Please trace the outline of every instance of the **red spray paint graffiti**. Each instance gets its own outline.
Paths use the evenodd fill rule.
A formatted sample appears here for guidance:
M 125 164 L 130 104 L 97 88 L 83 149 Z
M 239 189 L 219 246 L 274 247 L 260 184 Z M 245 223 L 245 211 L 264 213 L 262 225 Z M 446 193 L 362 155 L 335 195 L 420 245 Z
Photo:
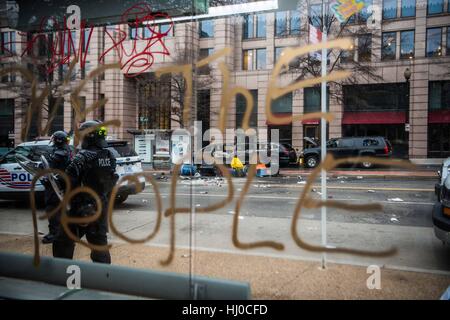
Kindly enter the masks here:
M 112 41 L 112 45 L 100 53 L 98 61 L 103 64 L 107 55 L 115 51 L 118 57 L 123 72 L 126 77 L 134 77 L 148 70 L 155 61 L 154 56 L 159 54 L 168 56 L 171 55 L 163 40 L 173 29 L 173 23 L 170 17 L 166 14 L 161 13 L 153 14 L 150 7 L 147 3 L 139 3 L 128 9 L 122 14 L 121 24 L 112 28 L 105 27 L 103 37 L 107 37 Z M 3 53 L 0 57 L 0 61 L 16 56 L 22 58 L 26 56 L 31 59 L 41 58 L 35 52 L 35 47 L 45 46 L 50 59 L 45 71 L 49 74 L 56 70 L 59 66 L 68 65 L 76 58 L 81 68 L 85 67 L 94 28 L 93 26 L 87 26 L 86 21 L 82 20 L 80 24 L 79 41 L 76 41 L 75 30 L 68 29 L 66 17 L 63 21 L 63 27 L 59 28 L 58 21 L 52 17 L 46 17 L 41 20 L 40 29 L 36 34 L 18 32 L 19 38 L 27 41 L 3 41 L 0 45 Z M 123 26 L 143 30 L 142 34 L 137 33 L 133 39 L 128 40 L 128 32 L 123 30 Z M 163 33 L 155 22 L 162 19 L 168 20 L 167 28 Z M 22 49 L 20 53 L 15 52 L 12 47 L 20 43 Z

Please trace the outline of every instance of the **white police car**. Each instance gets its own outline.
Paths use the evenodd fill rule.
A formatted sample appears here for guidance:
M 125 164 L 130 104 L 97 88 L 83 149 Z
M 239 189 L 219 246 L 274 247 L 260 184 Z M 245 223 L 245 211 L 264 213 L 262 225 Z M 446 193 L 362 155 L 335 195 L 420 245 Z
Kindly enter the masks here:
M 21 167 L 17 162 L 16 155 L 19 154 L 33 161 L 37 162 L 41 161 L 41 155 L 45 154 L 51 151 L 51 147 L 50 140 L 40 140 L 22 143 L 12 150 L 8 152 L 0 158 L 0 199 L 15 200 L 19 200 L 28 199 L 33 176 Z M 140 158 L 130 146 L 127 141 L 118 141 L 108 140 L 108 147 L 116 158 L 117 165 L 115 170 L 120 177 L 127 175 L 143 172 Z M 126 183 L 121 185 L 116 200 L 119 204 L 123 202 L 132 194 L 136 194 L 136 186 Z M 42 201 L 44 188 L 38 180 L 35 187 L 36 194 L 38 199 Z M 145 178 L 140 178 L 141 185 L 143 190 L 145 186 Z M 72 152 L 75 149 L 71 146 Z

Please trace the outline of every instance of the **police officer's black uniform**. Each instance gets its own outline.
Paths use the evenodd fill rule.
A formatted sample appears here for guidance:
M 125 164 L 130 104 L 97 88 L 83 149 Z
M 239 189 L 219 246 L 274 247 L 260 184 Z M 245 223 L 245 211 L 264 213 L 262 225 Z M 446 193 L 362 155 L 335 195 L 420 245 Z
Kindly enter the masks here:
M 63 131 L 57 131 L 52 136 L 51 140 L 53 143 L 52 149 L 46 156 L 50 168 L 64 171 L 70 162 L 70 155 L 71 157 L 70 149 L 68 145 L 68 135 Z M 60 200 L 54 190 L 50 183 L 47 179 L 43 179 L 43 184 L 45 188 L 45 208 L 46 212 L 50 212 L 60 204 Z M 60 212 L 56 212 L 53 216 L 49 218 L 49 233 L 41 239 L 43 243 L 52 243 L 58 231 L 60 222 Z
M 102 204 L 102 213 L 100 218 L 96 221 L 86 226 L 76 225 L 70 225 L 71 231 L 81 239 L 85 235 L 88 242 L 97 245 L 107 245 L 107 234 L 108 230 L 107 215 L 107 209 L 109 196 L 118 178 L 115 172 L 116 164 L 116 160 L 112 153 L 106 148 L 107 146 L 105 139 L 106 129 L 102 128 L 89 133 L 85 136 L 82 143 L 82 148 L 76 155 L 67 168 L 66 173 L 70 178 L 73 189 L 79 186 L 83 186 L 90 187 L 100 197 Z M 71 202 L 71 207 L 68 214 L 75 216 L 86 216 L 95 213 L 95 200 L 89 195 L 83 193 L 75 196 Z M 69 239 L 62 227 L 53 243 L 53 256 L 63 258 L 72 259 L 75 245 L 73 241 Z M 91 255 L 92 262 L 111 263 L 111 258 L 108 251 L 98 251 L 92 250 Z M 80 126 L 80 131 L 100 125 L 98 121 L 87 121 Z

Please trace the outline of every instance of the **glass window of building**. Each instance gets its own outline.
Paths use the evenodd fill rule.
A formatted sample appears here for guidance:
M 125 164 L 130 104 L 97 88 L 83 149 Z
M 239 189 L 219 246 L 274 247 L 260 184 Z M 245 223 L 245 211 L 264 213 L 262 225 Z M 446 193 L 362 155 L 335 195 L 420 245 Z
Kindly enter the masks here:
M 340 62 L 343 63 L 349 63 L 354 61 L 354 50 L 342 50 L 340 54 Z
M 429 81 L 429 110 L 431 111 L 435 110 L 450 109 L 450 81 Z
M 262 70 L 266 69 L 266 50 L 265 48 L 263 49 L 256 49 L 256 69 L 261 70 Z
M 164 34 L 168 36 L 174 36 L 174 24 L 161 24 L 160 27 L 160 33 Z
M 247 39 L 252 38 L 254 37 L 253 30 L 253 15 L 246 15 L 244 16 L 243 33 L 243 39 Z
M 213 48 L 201 48 L 199 51 L 199 60 L 201 60 L 209 56 L 213 53 Z M 198 69 L 198 73 L 202 75 L 206 75 L 210 73 L 210 65 L 206 65 L 199 68 Z
M 309 21 L 314 27 L 319 28 L 321 27 L 322 23 L 322 5 L 320 4 L 315 4 L 310 6 L 309 17 Z
M 253 50 L 243 50 L 243 59 L 242 70 L 253 70 Z
M 415 38 L 414 34 L 414 30 L 410 30 L 408 31 L 402 31 L 400 34 L 400 58 L 403 59 L 408 59 L 414 57 L 414 42 Z
M 381 59 L 384 60 L 394 60 L 396 57 L 396 32 L 387 32 L 382 34 L 382 46 Z
M 256 37 L 261 38 L 265 38 L 266 36 L 266 15 L 264 14 L 260 14 L 256 15 Z
M 343 85 L 344 111 L 354 112 L 367 111 L 402 111 L 407 110 L 408 106 L 407 95 L 407 86 L 405 82 L 401 83 L 390 83 L 370 84 L 348 85 Z
M 286 47 L 275 47 L 274 63 L 276 64 L 276 63 L 281 55 L 281 54 L 285 48 Z
M 288 35 L 287 16 L 287 11 L 284 11 L 280 12 L 276 12 L 275 17 L 275 36 L 284 36 Z
M 290 11 L 290 34 L 293 35 L 300 34 L 301 25 L 300 20 L 300 15 L 299 11 Z
M 266 36 L 266 15 L 264 14 L 260 14 L 256 15 L 252 14 L 253 15 L 244 15 L 243 32 L 243 39 L 260 38 L 265 38 Z
M 132 26 L 129 29 L 129 37 L 131 40 L 142 39 L 144 36 L 145 29 L 149 29 L 148 28 Z M 149 30 L 148 31 L 149 33 Z
M 442 28 L 429 28 L 428 30 L 427 28 L 426 49 L 426 56 L 429 57 L 435 56 L 439 56 L 443 53 L 441 52 L 442 48 Z
M 446 55 L 449 56 L 450 56 L 450 26 L 447 26 L 447 30 L 446 47 Z
M 0 42 L 1 40 L 0 49 L 0 54 L 8 54 L 6 55 L 14 54 L 16 51 L 16 47 L 15 32 L 2 32 L 0 35 Z
M 360 35 L 358 38 L 358 61 L 369 61 L 371 60 L 372 48 L 372 35 L 370 34 L 363 34 L 365 35 Z
M 415 16 L 416 6 L 416 0 L 401 0 L 401 17 L 413 17 Z
M 292 113 L 292 92 L 289 93 L 277 99 L 273 100 L 272 99 L 271 108 L 273 114 L 282 113 Z
M 85 29 L 84 31 L 83 38 L 83 42 L 82 51 L 85 52 L 89 52 L 90 50 L 90 44 L 93 40 L 93 34 L 91 34 L 91 29 Z
M 360 22 L 366 22 L 368 19 L 372 14 L 372 9 L 369 10 L 369 7 L 372 6 L 373 2 L 373 0 L 365 0 L 363 9 L 358 13 L 358 17 Z
M 397 17 L 397 0 L 383 0 L 383 5 L 382 16 L 384 20 L 391 19 L 393 19 Z
M 428 0 L 427 5 L 427 11 L 428 15 L 438 14 L 443 12 L 444 8 L 444 0 Z
M 14 139 L 10 139 L 10 134 L 14 133 L 14 129 L 15 121 L 14 113 L 15 99 L 0 99 L 0 150 L 3 153 L 7 152 L 10 148 L 14 147 Z
M 200 22 L 200 38 L 210 38 L 214 36 L 214 21 L 212 20 L 203 20 L 201 21 Z
M 244 96 L 240 94 L 237 94 L 236 99 L 236 128 L 240 128 L 242 127 L 242 123 L 245 113 L 247 107 L 246 100 Z M 257 126 L 258 104 L 258 90 L 249 90 L 253 98 L 253 104 L 250 118 L 249 123 L 249 127 L 252 127 L 256 128 Z
M 314 87 L 304 88 L 304 113 L 319 112 L 321 109 L 321 87 L 317 86 L 319 87 Z M 329 87 L 327 87 L 327 110 L 329 110 Z

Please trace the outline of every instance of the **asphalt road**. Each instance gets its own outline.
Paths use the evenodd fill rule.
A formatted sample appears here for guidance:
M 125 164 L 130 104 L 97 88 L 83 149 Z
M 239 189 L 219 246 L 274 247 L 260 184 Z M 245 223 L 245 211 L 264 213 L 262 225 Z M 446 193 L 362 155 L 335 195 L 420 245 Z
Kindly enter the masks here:
M 361 265 L 376 264 L 382 266 L 407 270 L 450 273 L 450 248 L 444 246 L 434 236 L 431 219 L 431 209 L 435 201 L 433 180 L 358 178 L 339 177 L 328 180 L 328 198 L 351 204 L 380 203 L 383 208 L 379 211 L 350 211 L 327 208 L 327 242 L 329 246 L 354 248 L 375 251 L 396 247 L 399 251 L 396 255 L 384 258 L 378 258 L 330 253 L 326 256 L 329 261 Z M 233 178 L 234 199 L 231 203 L 211 213 L 193 214 L 178 214 L 176 220 L 176 245 L 180 247 L 190 247 L 203 250 L 286 257 L 303 260 L 321 260 L 322 253 L 308 251 L 298 247 L 291 237 L 291 227 L 294 208 L 304 187 L 304 180 L 295 177 L 257 178 L 253 181 L 240 211 L 238 238 L 243 242 L 273 240 L 285 245 L 283 252 L 266 247 L 249 250 L 238 250 L 231 241 L 232 223 L 237 197 L 242 191 L 246 179 Z M 149 185 L 141 194 L 130 196 L 128 200 L 115 208 L 113 222 L 120 231 L 133 238 L 146 237 L 153 229 L 156 222 L 156 209 L 153 189 Z M 176 201 L 177 207 L 202 208 L 226 199 L 228 187 L 225 181 L 209 178 L 196 180 L 181 180 L 177 186 Z M 0 233 L 15 234 L 30 234 L 33 230 L 30 210 L 24 202 L 0 201 Z M 307 242 L 321 244 L 321 209 L 303 209 L 297 225 L 299 235 Z M 168 246 L 170 235 L 168 219 L 163 217 L 160 231 L 147 245 Z M 170 181 L 158 180 L 164 210 L 169 207 Z M 316 182 L 311 196 L 320 199 L 320 185 Z M 45 221 L 39 221 L 39 231 L 47 232 Z M 111 242 L 121 241 L 115 235 L 111 235 Z

